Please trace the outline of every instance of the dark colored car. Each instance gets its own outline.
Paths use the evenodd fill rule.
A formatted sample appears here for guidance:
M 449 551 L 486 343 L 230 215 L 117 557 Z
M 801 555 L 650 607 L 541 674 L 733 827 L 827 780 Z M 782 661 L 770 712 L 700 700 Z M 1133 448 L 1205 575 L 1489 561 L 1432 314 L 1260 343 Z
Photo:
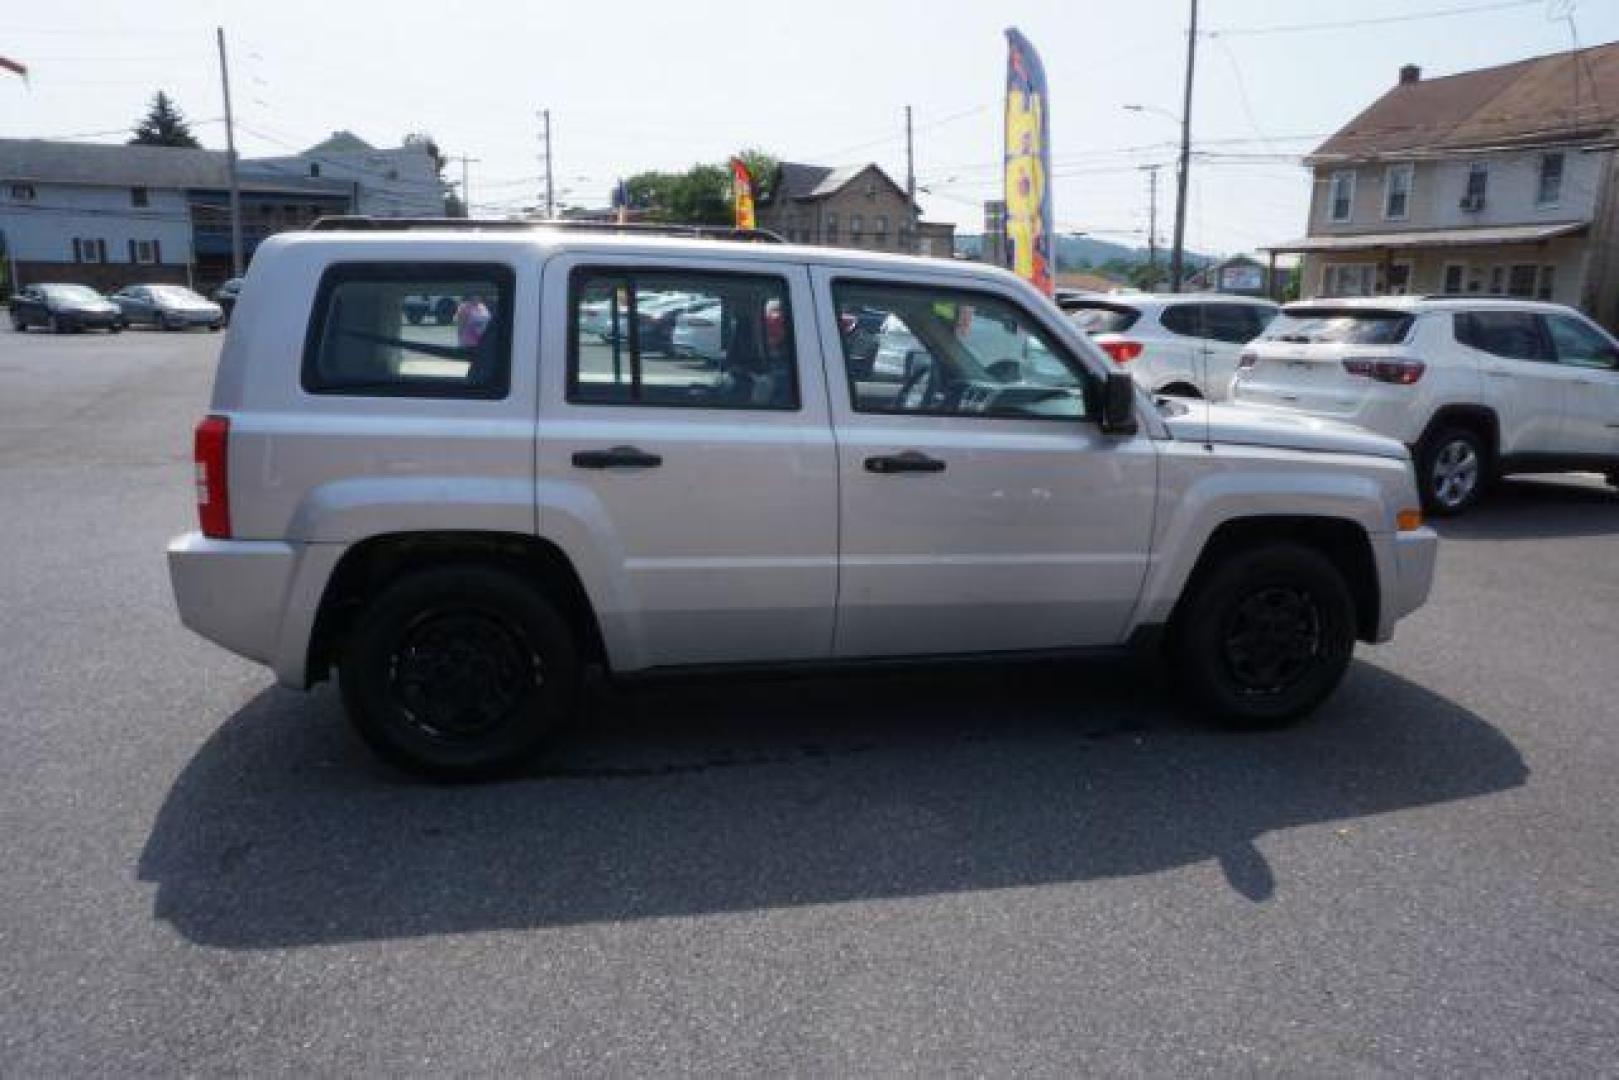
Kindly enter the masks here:
M 11 321 L 15 330 L 22 331 L 31 326 L 43 326 L 59 334 L 93 328 L 103 329 L 116 333 L 124 327 L 124 321 L 119 307 L 85 284 L 49 283 L 25 287 L 12 297 L 10 304 Z
M 243 281 L 242 277 L 227 279 L 211 294 L 211 298 L 221 309 L 227 323 L 232 315 Z

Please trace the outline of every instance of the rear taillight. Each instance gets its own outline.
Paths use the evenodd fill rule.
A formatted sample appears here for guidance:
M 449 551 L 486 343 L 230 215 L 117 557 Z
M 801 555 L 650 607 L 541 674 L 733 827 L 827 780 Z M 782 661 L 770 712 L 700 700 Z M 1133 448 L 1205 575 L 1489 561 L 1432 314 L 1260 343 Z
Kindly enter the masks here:
M 1349 374 L 1395 385 L 1411 385 L 1419 381 L 1425 370 L 1425 364 L 1419 360 L 1403 359 L 1350 358 L 1342 361 L 1343 368 Z
M 1251 351 L 1246 351 L 1240 354 L 1237 366 L 1239 370 L 1251 369 L 1259 362 L 1259 353 Z
M 228 488 L 228 455 L 229 421 L 226 417 L 210 415 L 198 423 L 194 435 L 194 452 L 196 495 L 201 530 L 206 537 L 217 539 L 229 539 L 231 535 Z
M 1133 341 L 1109 341 L 1098 343 L 1102 350 L 1117 363 L 1123 364 L 1132 361 L 1141 355 L 1144 347 L 1142 343 Z

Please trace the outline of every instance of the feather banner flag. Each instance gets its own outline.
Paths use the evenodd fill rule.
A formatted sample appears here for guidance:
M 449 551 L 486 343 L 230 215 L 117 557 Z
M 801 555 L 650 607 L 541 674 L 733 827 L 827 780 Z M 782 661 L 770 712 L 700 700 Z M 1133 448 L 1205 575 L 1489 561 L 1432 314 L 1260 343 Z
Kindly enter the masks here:
M 735 227 L 739 229 L 752 229 L 757 228 L 754 201 L 754 189 L 753 180 L 745 163 L 738 157 L 732 157 L 729 163 L 732 176 Z
M 1012 270 L 1050 296 L 1055 287 L 1053 216 L 1050 186 L 1049 112 L 1046 78 L 1040 58 L 1028 40 L 1014 27 L 1006 30 L 1008 53 L 1005 114 L 1004 177 L 1005 221 L 1008 261 Z

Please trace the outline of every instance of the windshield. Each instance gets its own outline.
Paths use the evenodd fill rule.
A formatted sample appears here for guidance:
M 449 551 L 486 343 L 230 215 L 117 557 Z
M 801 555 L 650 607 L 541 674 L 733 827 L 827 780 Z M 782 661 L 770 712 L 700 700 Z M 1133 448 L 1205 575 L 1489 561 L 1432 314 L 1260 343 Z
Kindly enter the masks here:
M 104 298 L 90 287 L 79 285 L 47 285 L 40 288 L 48 299 L 61 301 L 76 302 L 98 301 Z
M 192 290 L 183 286 L 167 285 L 156 285 L 149 288 L 156 298 L 179 302 L 203 302 L 203 298 Z
M 1064 309 L 1079 328 L 1089 334 L 1117 333 L 1127 331 L 1140 317 L 1140 312 L 1127 306 L 1080 302 L 1069 302 L 1062 305 Z
M 1259 340 L 1306 344 L 1398 344 L 1405 340 L 1414 318 L 1405 312 L 1368 309 L 1294 308 L 1284 310 L 1266 329 Z

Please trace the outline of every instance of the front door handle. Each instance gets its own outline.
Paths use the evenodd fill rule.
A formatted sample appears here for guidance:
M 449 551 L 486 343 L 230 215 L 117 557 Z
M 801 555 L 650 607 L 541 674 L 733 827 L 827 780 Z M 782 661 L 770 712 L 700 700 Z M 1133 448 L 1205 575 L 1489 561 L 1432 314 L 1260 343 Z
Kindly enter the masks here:
M 655 468 L 663 463 L 660 455 L 645 452 L 634 446 L 617 446 L 606 450 L 580 451 L 572 455 L 572 463 L 575 467 L 589 469 L 632 468 Z
M 881 474 L 889 474 L 909 472 L 930 473 L 943 472 L 947 463 L 916 451 L 907 451 L 900 454 L 869 457 L 864 462 L 865 471 Z
M 1513 374 L 1507 371 L 1498 369 L 1485 369 L 1485 374 L 1492 377 L 1503 378 L 1514 378 Z

